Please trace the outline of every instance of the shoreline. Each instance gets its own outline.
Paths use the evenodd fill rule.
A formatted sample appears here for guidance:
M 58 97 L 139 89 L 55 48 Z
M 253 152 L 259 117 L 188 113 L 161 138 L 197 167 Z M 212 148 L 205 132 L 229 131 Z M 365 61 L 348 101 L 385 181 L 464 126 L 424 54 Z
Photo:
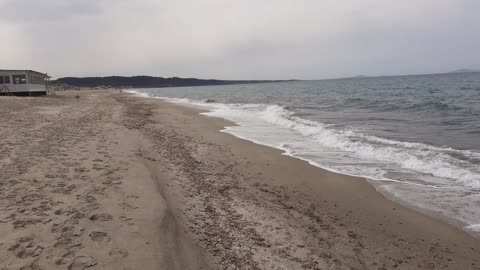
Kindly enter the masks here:
M 306 162 L 312 166 L 336 174 L 360 179 L 370 184 L 377 192 L 381 194 L 387 199 L 408 208 L 454 226 L 459 229 L 480 240 L 480 231 L 468 227 L 475 227 L 480 225 L 478 224 L 469 224 L 466 222 L 446 215 L 441 212 L 419 206 L 409 202 L 405 199 L 385 190 L 382 190 L 382 184 L 390 182 L 405 185 L 415 185 L 422 186 L 421 184 L 409 183 L 391 179 L 377 179 L 345 173 L 322 165 L 314 161 L 289 153 L 288 149 L 263 143 L 257 140 L 245 137 L 230 131 L 229 128 L 241 125 L 240 124 L 220 116 L 210 115 L 211 111 L 207 109 L 208 103 L 203 105 L 191 103 L 185 103 L 177 101 L 178 100 L 164 97 L 153 97 L 135 90 L 126 92 L 136 97 L 157 99 L 167 103 L 195 110 L 200 115 L 212 118 L 217 118 L 225 121 L 225 125 L 218 131 L 220 132 L 231 135 L 239 139 L 254 143 L 254 144 L 271 148 L 280 151 L 282 155 L 301 160 Z
M 477 254 L 479 240 L 466 232 L 445 222 L 401 205 L 396 202 L 387 199 L 370 184 L 365 179 L 337 174 L 311 165 L 305 161 L 284 155 L 281 150 L 272 148 L 268 146 L 259 145 L 247 140 L 243 140 L 225 132 L 218 132 L 231 122 L 220 118 L 206 117 L 198 114 L 199 110 L 168 103 L 162 100 L 134 97 L 164 106 L 174 106 L 170 109 L 175 111 L 188 112 L 188 116 L 208 126 L 209 133 L 217 138 L 221 137 L 230 144 L 239 144 L 241 149 L 235 151 L 246 151 L 244 159 L 251 159 L 252 164 L 260 163 L 253 156 L 260 155 L 265 152 L 275 155 L 275 163 L 281 163 L 276 169 L 283 173 L 288 166 L 302 167 L 292 178 L 310 174 L 334 179 L 335 180 L 317 179 L 302 179 L 303 183 L 299 184 L 286 180 L 284 175 L 279 173 L 275 170 L 268 170 L 270 166 L 274 166 L 273 162 L 257 166 L 257 171 L 263 171 L 268 175 L 272 174 L 278 177 L 274 182 L 299 190 L 313 197 L 318 197 L 319 192 L 327 202 L 335 201 L 333 210 L 338 211 L 338 206 L 345 203 L 344 216 L 352 216 L 352 208 L 369 217 L 362 222 L 355 220 L 355 229 L 350 231 L 355 231 L 360 224 L 369 224 L 363 233 L 358 233 L 368 239 L 379 237 L 378 233 L 385 234 L 386 230 L 392 233 L 386 240 L 393 246 L 398 246 L 396 242 L 404 240 L 410 246 L 414 243 L 420 246 L 428 241 L 426 235 L 432 237 L 430 241 L 434 241 L 434 246 L 440 243 L 439 239 L 446 238 L 454 247 L 459 245 L 452 242 L 470 243 L 474 246 L 469 250 Z M 333 196 L 320 191 L 326 187 L 339 194 Z M 339 223 L 340 227 L 350 227 L 346 223 L 338 222 L 339 218 L 336 214 L 333 223 Z M 385 218 L 389 224 L 386 229 L 377 227 L 384 226 Z M 430 252 L 437 248 L 425 248 L 418 253 L 423 253 L 425 249 Z M 477 269 L 471 265 L 465 265 L 466 269 Z M 455 270 L 458 266 L 444 266 Z M 387 269 L 396 266 L 393 262 Z M 374 229 L 371 222 L 376 223 Z M 352 200 L 358 200 L 352 205 Z M 362 206 L 359 210 L 357 203 Z M 207 127 L 201 129 L 203 133 Z M 462 237 L 463 241 L 457 242 Z M 454 259 L 448 258 L 449 262 Z M 351 217 L 346 219 L 352 221 Z M 332 211 L 331 207 L 327 212 Z
M 0 110 L 7 120 L 0 123 L 4 144 L 0 145 L 0 205 L 4 210 L 0 219 L 0 260 L 6 268 L 86 269 L 117 269 L 121 267 L 150 269 L 480 269 L 480 241 L 460 229 L 389 200 L 363 179 L 326 171 L 299 159 L 284 155 L 281 150 L 256 144 L 219 131 L 229 123 L 223 119 L 199 115 L 198 110 L 168 103 L 159 99 L 143 98 L 111 91 L 70 91 L 46 98 L 0 98 Z M 81 94 L 81 101 L 75 104 L 72 97 Z

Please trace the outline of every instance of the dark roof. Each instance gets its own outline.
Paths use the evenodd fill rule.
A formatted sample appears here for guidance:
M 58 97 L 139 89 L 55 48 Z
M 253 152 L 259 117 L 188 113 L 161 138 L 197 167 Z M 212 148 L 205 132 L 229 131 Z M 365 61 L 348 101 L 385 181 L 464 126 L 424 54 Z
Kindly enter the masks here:
M 30 74 L 38 75 L 40 76 L 49 77 L 48 75 L 43 73 L 31 70 L 8 70 L 0 69 L 0 72 L 26 72 Z

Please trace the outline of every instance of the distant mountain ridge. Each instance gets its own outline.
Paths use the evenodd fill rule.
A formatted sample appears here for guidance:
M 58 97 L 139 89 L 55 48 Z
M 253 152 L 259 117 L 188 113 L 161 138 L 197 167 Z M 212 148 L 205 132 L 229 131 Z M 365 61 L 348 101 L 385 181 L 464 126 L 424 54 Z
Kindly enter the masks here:
M 65 77 L 57 79 L 55 82 L 71 86 L 82 87 L 97 87 L 101 86 L 118 87 L 147 88 L 167 87 L 184 86 L 196 86 L 219 85 L 243 84 L 260 83 L 280 82 L 289 81 L 294 81 L 292 80 L 224 80 L 208 79 L 186 78 L 173 77 L 169 78 L 146 76 L 134 76 L 130 77 L 118 76 L 108 76 L 106 77 Z
M 480 72 L 480 70 L 470 69 L 459 69 L 455 70 L 448 73 L 471 73 Z

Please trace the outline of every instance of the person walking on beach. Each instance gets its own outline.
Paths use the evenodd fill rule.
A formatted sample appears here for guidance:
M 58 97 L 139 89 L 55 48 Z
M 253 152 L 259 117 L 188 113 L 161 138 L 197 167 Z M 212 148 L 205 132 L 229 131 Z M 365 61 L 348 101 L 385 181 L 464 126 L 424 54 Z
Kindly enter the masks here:
M 79 102 L 80 98 L 79 94 L 78 96 L 77 94 L 75 97 L 76 102 Z

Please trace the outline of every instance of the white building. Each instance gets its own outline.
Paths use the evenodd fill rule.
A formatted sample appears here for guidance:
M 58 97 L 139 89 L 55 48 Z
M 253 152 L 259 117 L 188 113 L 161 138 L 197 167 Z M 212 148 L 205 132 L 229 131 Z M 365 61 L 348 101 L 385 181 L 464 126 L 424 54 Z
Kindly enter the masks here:
M 48 95 L 53 94 L 54 91 L 52 87 L 49 87 L 49 79 L 50 77 L 46 74 L 30 70 L 0 70 L 0 95 L 33 96 L 44 95 Z

